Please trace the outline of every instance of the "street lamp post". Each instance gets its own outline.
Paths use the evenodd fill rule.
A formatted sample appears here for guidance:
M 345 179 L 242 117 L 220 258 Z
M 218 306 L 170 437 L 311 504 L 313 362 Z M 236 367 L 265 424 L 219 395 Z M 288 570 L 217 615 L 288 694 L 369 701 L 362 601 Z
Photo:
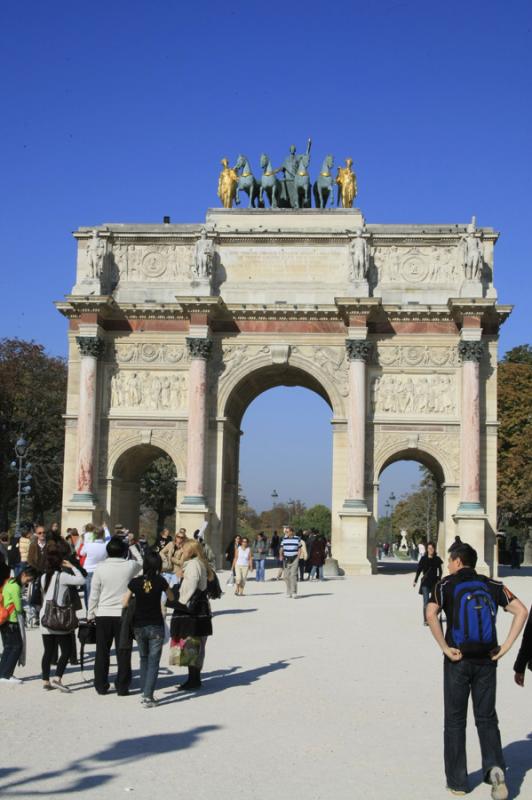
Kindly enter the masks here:
M 389 534 L 392 541 L 390 543 L 392 546 L 393 542 L 393 530 L 392 517 L 394 509 L 394 506 L 396 498 L 395 493 L 391 492 L 387 501 L 386 506 L 390 508 L 389 517 Z
M 15 452 L 17 460 L 11 463 L 11 468 L 17 471 L 18 475 L 17 486 L 17 502 L 16 525 L 15 534 L 16 538 L 20 538 L 20 521 L 23 497 L 28 495 L 31 491 L 30 483 L 33 478 L 29 472 L 23 473 L 32 468 L 30 463 L 24 464 L 26 456 L 28 445 L 27 441 L 21 436 L 17 441 L 15 445 Z
M 278 494 L 276 490 L 274 489 L 271 494 L 272 500 L 272 534 L 274 533 L 275 529 L 275 516 L 276 502 L 278 498 Z

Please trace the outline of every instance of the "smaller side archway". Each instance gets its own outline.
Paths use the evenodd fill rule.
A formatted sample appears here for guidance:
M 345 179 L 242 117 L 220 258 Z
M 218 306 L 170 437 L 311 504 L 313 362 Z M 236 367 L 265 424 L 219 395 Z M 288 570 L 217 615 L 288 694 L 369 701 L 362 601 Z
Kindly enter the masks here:
M 116 459 L 111 468 L 109 507 L 110 525 L 122 524 L 125 528 L 138 532 L 141 514 L 141 482 L 148 469 L 159 459 L 165 459 L 174 467 L 170 471 L 175 484 L 173 506 L 175 510 L 177 503 L 177 488 L 178 468 L 168 452 L 153 444 L 142 443 L 133 445 L 122 452 Z

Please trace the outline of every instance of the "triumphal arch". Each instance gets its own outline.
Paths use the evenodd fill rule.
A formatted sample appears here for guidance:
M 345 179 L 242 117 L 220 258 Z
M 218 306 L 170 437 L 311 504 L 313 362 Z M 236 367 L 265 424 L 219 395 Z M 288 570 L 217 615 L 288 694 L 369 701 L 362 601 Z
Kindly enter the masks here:
M 497 415 L 496 378 L 498 330 L 511 308 L 498 305 L 493 280 L 493 253 L 498 234 L 491 228 L 478 228 L 476 223 L 400 225 L 367 222 L 359 209 L 301 206 L 264 208 L 265 201 L 244 209 L 232 207 L 234 197 L 226 193 L 223 207 L 210 209 L 199 224 L 107 224 L 75 231 L 78 248 L 76 282 L 70 294 L 56 306 L 69 320 L 69 368 L 63 508 L 63 525 L 80 526 L 89 521 L 138 527 L 140 477 L 153 458 L 167 453 L 177 467 L 177 522 L 191 531 L 208 521 L 207 536 L 218 555 L 235 532 L 238 488 L 240 424 L 248 404 L 263 391 L 280 385 L 305 387 L 319 394 L 330 405 L 333 443 L 331 507 L 333 554 L 349 575 L 375 572 L 374 545 L 379 477 L 384 468 L 398 459 L 416 459 L 431 469 L 439 485 L 439 546 L 443 551 L 458 533 L 478 549 L 483 568 L 495 567 Z

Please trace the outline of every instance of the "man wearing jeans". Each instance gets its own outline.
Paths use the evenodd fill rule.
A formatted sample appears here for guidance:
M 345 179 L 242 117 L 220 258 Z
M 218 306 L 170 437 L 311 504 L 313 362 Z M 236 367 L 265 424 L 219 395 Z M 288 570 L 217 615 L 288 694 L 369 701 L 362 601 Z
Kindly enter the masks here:
M 302 546 L 301 540 L 296 536 L 293 528 L 289 526 L 285 526 L 283 530 L 284 536 L 281 543 L 280 554 L 283 563 L 285 580 L 287 589 L 287 597 L 295 599 L 297 596 L 297 583 L 299 556 Z
M 433 635 L 444 654 L 444 757 L 447 786 L 452 795 L 464 795 L 469 791 L 466 757 L 466 727 L 468 700 L 471 693 L 476 726 L 481 749 L 484 780 L 492 786 L 491 794 L 492 800 L 505 800 L 508 796 L 504 773 L 505 767 L 495 706 L 497 661 L 510 649 L 526 621 L 527 611 L 521 602 L 501 583 L 476 573 L 477 552 L 469 545 L 462 543 L 449 551 L 448 569 L 450 574 L 437 584 L 427 607 L 427 621 Z M 513 615 L 510 631 L 503 644 L 498 647 L 494 624 L 497 607 L 501 607 Z M 446 613 L 447 629 L 444 637 L 439 618 L 441 609 Z
M 260 532 L 255 541 L 253 547 L 253 559 L 256 570 L 256 581 L 261 582 L 265 581 L 265 568 L 268 551 L 268 542 L 263 532 Z

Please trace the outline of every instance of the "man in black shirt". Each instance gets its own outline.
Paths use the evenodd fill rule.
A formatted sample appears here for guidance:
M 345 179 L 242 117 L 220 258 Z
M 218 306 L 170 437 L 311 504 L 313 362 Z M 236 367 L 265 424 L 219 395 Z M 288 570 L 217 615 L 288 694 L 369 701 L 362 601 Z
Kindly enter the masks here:
M 461 542 L 449 551 L 448 569 L 450 574 L 436 585 L 427 608 L 427 621 L 433 635 L 444 654 L 444 759 L 448 790 L 455 795 L 463 795 L 469 792 L 465 743 L 468 699 L 471 692 L 474 713 L 481 749 L 484 780 L 492 785 L 491 800 L 505 800 L 508 796 L 504 773 L 505 767 L 495 705 L 497 661 L 509 650 L 518 636 L 526 620 L 527 612 L 522 603 L 501 583 L 476 573 L 477 552 L 469 545 Z M 505 642 L 499 647 L 496 640 L 495 617 L 498 606 L 514 615 L 510 630 Z M 445 637 L 439 619 L 441 609 L 445 612 L 447 624 Z

